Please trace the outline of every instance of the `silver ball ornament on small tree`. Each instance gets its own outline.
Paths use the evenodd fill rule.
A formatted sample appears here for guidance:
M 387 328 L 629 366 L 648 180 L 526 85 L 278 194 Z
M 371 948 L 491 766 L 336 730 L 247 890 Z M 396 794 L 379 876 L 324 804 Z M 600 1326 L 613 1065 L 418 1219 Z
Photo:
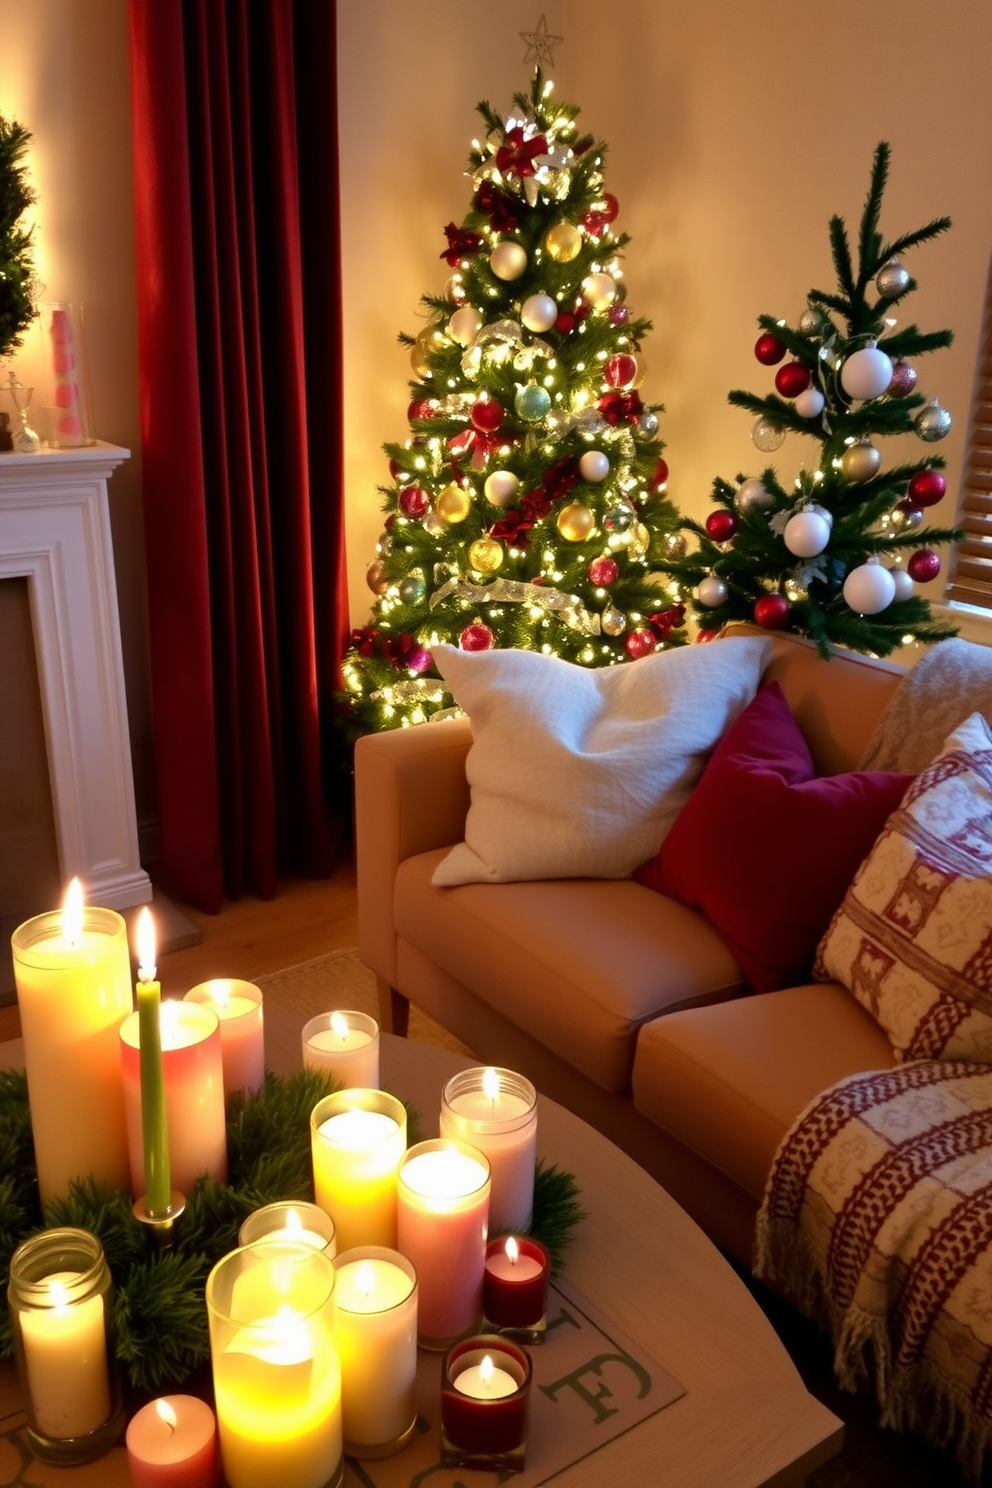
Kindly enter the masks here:
M 735 492 L 734 501 L 738 511 L 744 514 L 769 509 L 774 503 L 774 497 L 759 478 L 750 478 L 742 483 Z
M 923 408 L 917 416 L 914 425 L 918 437 L 925 442 L 938 442 L 947 436 L 952 426 L 952 418 L 949 412 L 942 407 L 935 398 Z
M 887 297 L 894 297 L 900 295 L 908 288 L 911 276 L 897 257 L 893 257 L 881 268 L 876 278 L 876 286 L 880 295 Z
M 773 452 L 779 449 L 785 441 L 785 430 L 765 416 L 760 416 L 755 422 L 752 428 L 752 440 L 756 448 L 764 452 Z
M 699 604 L 708 609 L 714 609 L 724 604 L 728 597 L 729 590 L 725 581 L 715 574 L 710 574 L 703 578 L 695 589 L 695 597 Z

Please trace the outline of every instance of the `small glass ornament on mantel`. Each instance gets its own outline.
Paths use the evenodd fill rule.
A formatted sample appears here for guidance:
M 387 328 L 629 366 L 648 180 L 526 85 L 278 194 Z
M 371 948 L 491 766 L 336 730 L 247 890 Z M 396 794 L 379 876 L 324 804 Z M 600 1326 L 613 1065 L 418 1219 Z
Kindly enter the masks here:
M 18 453 L 33 453 L 37 451 L 41 442 L 40 437 L 30 425 L 28 421 L 28 412 L 34 392 L 33 387 L 26 386 L 18 380 L 13 370 L 8 369 L 5 385 L 18 416 L 19 426 L 12 430 L 12 449 Z

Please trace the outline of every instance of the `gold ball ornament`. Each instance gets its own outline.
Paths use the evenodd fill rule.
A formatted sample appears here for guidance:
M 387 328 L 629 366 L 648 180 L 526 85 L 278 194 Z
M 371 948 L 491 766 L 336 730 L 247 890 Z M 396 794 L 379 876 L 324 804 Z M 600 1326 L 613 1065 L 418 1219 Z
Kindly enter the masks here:
M 455 483 L 450 483 L 439 494 L 434 505 L 435 513 L 446 523 L 455 524 L 465 520 L 471 509 L 471 497 L 465 489 Z
M 583 542 L 595 529 L 595 516 L 592 510 L 583 504 L 576 502 L 562 509 L 556 521 L 560 535 L 568 542 Z
M 484 536 L 471 543 L 468 550 L 469 561 L 473 569 L 480 573 L 487 574 L 496 572 L 502 564 L 505 556 L 502 544 L 496 539 L 489 536 Z
M 371 591 L 378 596 L 385 593 L 389 586 L 388 580 L 385 575 L 384 566 L 381 562 L 376 561 L 369 566 L 366 573 L 366 581 Z
M 556 224 L 546 233 L 545 246 L 550 256 L 555 262 L 568 263 L 573 261 L 582 250 L 582 234 L 571 222 L 563 221 Z
M 665 557 L 676 560 L 684 557 L 688 546 L 686 538 L 680 533 L 665 534 L 662 544 L 662 550 Z
M 588 275 L 581 283 L 581 295 L 585 302 L 593 309 L 607 309 L 617 295 L 617 283 L 610 275 L 603 272 L 595 272 Z
M 625 613 L 613 607 L 609 607 L 602 612 L 601 619 L 601 626 L 604 633 L 612 637 L 620 636 L 626 628 L 626 617 Z
M 854 443 L 846 449 L 841 459 L 841 468 L 844 475 L 853 482 L 861 482 L 869 480 L 878 472 L 881 464 L 881 453 L 867 440 Z

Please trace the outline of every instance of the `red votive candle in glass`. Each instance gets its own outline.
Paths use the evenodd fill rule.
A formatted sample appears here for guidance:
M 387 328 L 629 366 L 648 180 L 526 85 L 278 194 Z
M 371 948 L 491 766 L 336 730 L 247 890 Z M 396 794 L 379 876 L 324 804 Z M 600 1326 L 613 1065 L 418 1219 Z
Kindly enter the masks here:
M 441 1461 L 448 1466 L 518 1472 L 524 1469 L 527 1442 L 532 1365 L 527 1351 L 500 1335 L 477 1335 L 454 1344 L 445 1356 L 441 1385 Z
M 209 1406 L 197 1397 L 186 1395 L 171 1395 L 151 1402 L 138 1411 L 128 1425 L 125 1437 L 132 1488 L 217 1488 L 218 1470 L 215 1417 Z
M 550 1260 L 548 1253 L 540 1243 L 530 1237 L 502 1236 L 487 1244 L 483 1294 L 484 1326 L 492 1331 L 519 1336 L 530 1342 L 542 1342 L 545 1333 Z

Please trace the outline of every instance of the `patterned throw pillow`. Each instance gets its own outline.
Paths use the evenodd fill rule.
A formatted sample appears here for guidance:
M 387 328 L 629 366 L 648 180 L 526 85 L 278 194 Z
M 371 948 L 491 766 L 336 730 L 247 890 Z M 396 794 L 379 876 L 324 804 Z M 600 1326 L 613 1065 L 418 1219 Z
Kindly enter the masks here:
M 859 870 L 819 946 L 814 975 L 844 984 L 886 1030 L 898 1059 L 939 1058 L 992 1062 L 992 730 L 977 712 L 954 730 L 937 759 L 917 777 Z

